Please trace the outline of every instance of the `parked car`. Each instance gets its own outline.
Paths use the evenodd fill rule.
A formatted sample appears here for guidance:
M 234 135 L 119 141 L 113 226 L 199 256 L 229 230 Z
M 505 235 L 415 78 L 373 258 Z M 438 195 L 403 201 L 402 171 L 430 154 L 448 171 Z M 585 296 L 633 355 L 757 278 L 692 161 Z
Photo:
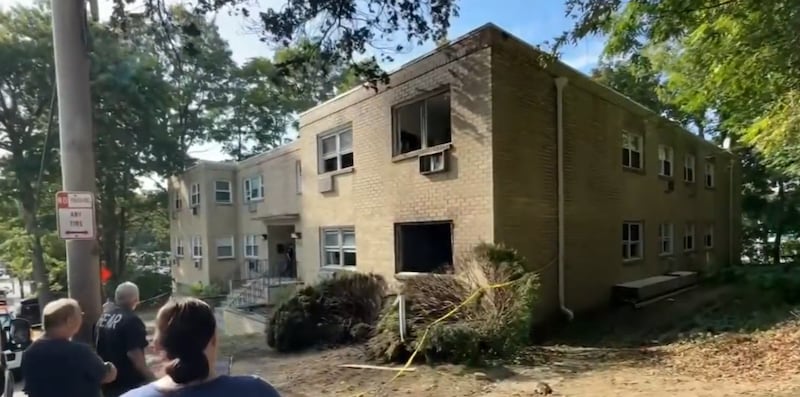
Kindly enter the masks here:
M 29 322 L 33 326 L 41 326 L 41 311 L 38 300 L 37 298 L 28 298 L 20 301 L 19 305 L 16 311 L 16 318 L 24 319 Z
M 15 318 L 14 313 L 7 309 L 3 298 L 0 308 L 0 344 L 2 345 L 3 359 L 5 369 L 10 370 L 16 379 L 20 379 L 21 375 L 20 373 L 22 360 L 22 354 L 32 343 L 32 339 L 31 324 L 27 320 L 19 318 Z

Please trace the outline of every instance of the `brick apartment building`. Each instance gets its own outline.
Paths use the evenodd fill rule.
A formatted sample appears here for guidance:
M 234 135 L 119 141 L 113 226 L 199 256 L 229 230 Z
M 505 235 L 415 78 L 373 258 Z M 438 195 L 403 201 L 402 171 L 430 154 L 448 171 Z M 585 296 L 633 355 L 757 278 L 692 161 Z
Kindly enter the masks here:
M 304 172 L 286 167 L 283 179 L 299 179 L 297 205 L 294 239 L 297 255 L 297 278 L 309 283 L 334 272 L 353 270 L 379 273 L 392 280 L 440 269 L 481 241 L 499 242 L 515 248 L 528 259 L 531 268 L 542 272 L 542 313 L 563 309 L 585 310 L 609 301 L 612 285 L 676 270 L 708 270 L 740 258 L 739 161 L 725 150 L 703 140 L 618 93 L 559 62 L 544 65 L 540 52 L 490 23 L 393 72 L 390 85 L 375 91 L 358 88 L 300 114 L 300 133 L 295 152 Z M 232 210 L 242 223 L 249 213 L 242 208 Z

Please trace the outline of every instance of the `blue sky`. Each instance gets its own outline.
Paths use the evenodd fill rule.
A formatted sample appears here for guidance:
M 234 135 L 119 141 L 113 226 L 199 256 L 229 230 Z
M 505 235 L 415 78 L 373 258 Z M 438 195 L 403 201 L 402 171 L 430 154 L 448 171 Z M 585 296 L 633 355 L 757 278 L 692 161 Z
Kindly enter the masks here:
M 491 22 L 532 44 L 541 44 L 570 28 L 570 20 L 564 16 L 564 2 L 560 0 L 459 0 L 460 16 L 453 20 L 449 38 L 456 38 L 484 24 Z M 220 13 L 215 20 L 223 37 L 228 40 L 235 60 L 239 63 L 256 56 L 271 56 L 271 48 L 259 41 L 257 36 L 248 32 L 247 25 L 241 17 Z M 598 38 L 584 40 L 576 45 L 564 49 L 562 60 L 579 70 L 587 72 L 596 64 L 603 45 L 603 40 Z M 191 155 L 206 160 L 225 160 L 218 144 L 208 144 L 192 148 Z M 395 61 L 383 66 L 390 70 L 431 50 L 434 45 L 428 44 L 421 47 L 412 48 L 407 52 L 395 56 Z M 99 0 L 101 18 L 106 19 L 110 13 L 112 0 Z M 261 0 L 257 1 L 262 9 L 272 6 L 285 4 L 285 0 Z M 29 4 L 34 0 L 0 0 L 0 8 L 15 4 Z M 173 3 L 186 3 L 187 1 L 174 0 Z

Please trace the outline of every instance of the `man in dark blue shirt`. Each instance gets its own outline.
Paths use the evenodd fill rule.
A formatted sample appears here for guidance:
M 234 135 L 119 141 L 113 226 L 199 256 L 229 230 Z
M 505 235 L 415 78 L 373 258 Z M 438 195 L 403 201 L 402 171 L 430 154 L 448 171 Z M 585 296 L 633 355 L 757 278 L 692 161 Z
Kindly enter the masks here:
M 115 304 L 106 307 L 98 323 L 98 332 L 97 349 L 98 353 L 103 359 L 113 363 L 119 372 L 115 381 L 103 386 L 105 397 L 115 397 L 155 379 L 153 374 L 146 364 L 144 349 L 148 346 L 147 334 L 144 322 L 136 315 L 134 311 L 139 302 L 139 291 L 136 285 L 127 281 L 119 285 L 115 292 Z
M 47 304 L 43 310 L 43 321 L 44 335 L 32 344 L 23 354 L 21 371 L 25 382 L 24 390 L 29 397 L 93 397 L 101 395 L 101 384 L 113 381 L 116 376 L 116 368 L 110 363 L 106 363 L 86 345 L 69 340 L 79 331 L 82 320 L 82 312 L 77 302 L 71 299 L 60 299 Z

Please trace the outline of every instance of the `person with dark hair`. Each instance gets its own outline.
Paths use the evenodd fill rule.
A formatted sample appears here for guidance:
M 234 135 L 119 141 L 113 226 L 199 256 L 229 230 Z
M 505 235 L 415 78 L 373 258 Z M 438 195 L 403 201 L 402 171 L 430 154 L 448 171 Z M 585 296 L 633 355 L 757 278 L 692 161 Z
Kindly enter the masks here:
M 169 301 L 159 310 L 156 321 L 156 346 L 165 352 L 167 358 L 171 360 L 166 369 L 166 376 L 149 384 L 125 393 L 122 397 L 219 397 L 233 395 L 237 397 L 280 397 L 279 393 L 270 385 L 260 378 L 253 376 L 233 376 L 217 374 L 214 363 L 217 363 L 217 337 L 216 320 L 213 309 L 203 301 L 192 298 Z

